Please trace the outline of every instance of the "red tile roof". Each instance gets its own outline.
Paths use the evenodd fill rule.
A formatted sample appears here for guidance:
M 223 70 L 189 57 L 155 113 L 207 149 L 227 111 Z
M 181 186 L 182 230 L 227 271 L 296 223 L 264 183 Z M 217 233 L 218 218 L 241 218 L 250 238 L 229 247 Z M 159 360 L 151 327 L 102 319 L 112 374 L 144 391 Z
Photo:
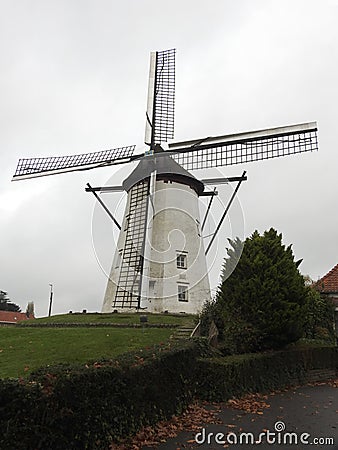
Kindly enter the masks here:
M 319 280 L 315 283 L 316 288 L 321 292 L 326 293 L 338 293 L 338 264 Z
M 15 323 L 24 320 L 29 320 L 33 318 L 35 317 L 27 317 L 26 313 L 7 311 L 0 311 L 0 323 Z

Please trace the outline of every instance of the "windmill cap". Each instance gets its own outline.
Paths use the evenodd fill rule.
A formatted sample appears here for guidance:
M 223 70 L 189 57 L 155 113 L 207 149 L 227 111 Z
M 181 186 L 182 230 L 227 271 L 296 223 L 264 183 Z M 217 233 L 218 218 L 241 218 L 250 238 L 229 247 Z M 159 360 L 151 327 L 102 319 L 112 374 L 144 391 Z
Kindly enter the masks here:
M 204 192 L 204 186 L 203 182 L 197 179 L 169 156 L 162 153 L 159 155 L 155 154 L 154 156 L 147 156 L 142 159 L 132 173 L 126 178 L 122 184 L 124 190 L 128 192 L 131 188 L 139 182 L 147 178 L 156 170 L 156 179 L 159 180 L 172 181 L 187 185 L 194 189 L 198 196 Z

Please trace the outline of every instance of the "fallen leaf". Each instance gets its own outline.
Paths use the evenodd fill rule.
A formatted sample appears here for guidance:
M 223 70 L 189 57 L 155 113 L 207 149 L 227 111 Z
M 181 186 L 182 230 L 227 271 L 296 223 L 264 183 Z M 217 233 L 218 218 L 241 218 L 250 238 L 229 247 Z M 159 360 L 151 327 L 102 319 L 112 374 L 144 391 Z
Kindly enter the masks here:
M 252 413 L 257 413 L 257 411 L 264 408 L 268 408 L 271 406 L 265 401 L 268 397 L 264 395 L 256 393 L 257 394 L 249 394 L 241 398 L 237 399 L 230 399 L 226 405 L 230 407 L 236 409 L 240 409 Z
M 195 433 L 201 430 L 203 426 L 202 424 L 219 424 L 223 422 L 217 418 L 217 410 L 203 407 L 202 404 L 196 403 L 191 405 L 179 416 L 173 415 L 170 421 L 162 421 L 158 423 L 153 427 L 148 426 L 139 431 L 136 435 L 131 438 L 127 439 L 121 444 L 112 444 L 109 450 L 139 450 L 145 446 L 155 448 L 161 443 L 166 441 L 167 439 L 175 437 L 182 431 L 191 431 Z M 195 439 L 189 439 L 186 444 L 191 444 L 195 443 Z M 179 449 L 187 448 L 188 445 L 182 444 Z

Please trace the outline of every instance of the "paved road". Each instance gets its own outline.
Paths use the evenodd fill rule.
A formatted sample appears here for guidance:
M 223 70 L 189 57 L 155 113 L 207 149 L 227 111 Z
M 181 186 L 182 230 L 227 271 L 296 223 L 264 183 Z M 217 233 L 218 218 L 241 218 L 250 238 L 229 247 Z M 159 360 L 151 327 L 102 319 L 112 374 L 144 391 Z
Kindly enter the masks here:
M 265 450 L 276 448 L 287 450 L 303 450 L 313 448 L 332 450 L 338 450 L 338 389 L 327 384 L 322 385 L 301 387 L 277 394 L 271 394 L 265 401 L 271 406 L 262 410 L 263 414 L 248 413 L 222 405 L 219 415 L 222 423 L 215 425 L 205 425 L 205 431 L 197 436 L 199 444 L 190 442 L 195 439 L 195 433 L 184 432 L 160 445 L 158 450 L 184 450 L 191 449 L 216 450 L 227 448 L 232 450 L 239 449 L 250 449 Z M 333 438 L 334 443 L 319 444 L 315 445 L 315 438 Z M 265 434 L 260 436 L 262 443 L 251 442 L 251 432 L 254 440 L 259 439 L 260 432 Z M 241 444 L 233 444 L 237 440 L 243 439 Z M 227 434 L 232 443 L 226 442 Z M 220 435 L 216 438 L 216 433 L 223 433 L 224 436 Z M 284 431 L 276 432 L 275 425 L 279 431 L 284 428 Z M 289 436 L 284 433 L 296 433 Z M 241 435 L 241 433 L 250 433 L 247 435 Z M 267 443 L 267 438 L 272 443 Z M 300 443 L 302 438 L 304 443 Z M 284 438 L 287 443 L 283 443 Z

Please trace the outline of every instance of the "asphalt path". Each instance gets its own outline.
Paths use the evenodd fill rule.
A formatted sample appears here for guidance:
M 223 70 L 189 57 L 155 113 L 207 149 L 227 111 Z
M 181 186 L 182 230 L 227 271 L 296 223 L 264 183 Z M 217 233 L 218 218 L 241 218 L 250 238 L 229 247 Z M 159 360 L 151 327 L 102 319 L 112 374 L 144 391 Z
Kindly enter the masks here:
M 269 394 L 265 400 L 268 406 L 258 413 L 250 413 L 229 407 L 224 404 L 219 404 L 220 410 L 218 414 L 221 424 L 206 424 L 199 433 L 193 432 L 183 432 L 159 446 L 158 450 L 186 450 L 190 449 L 209 450 L 216 450 L 227 448 L 232 450 L 239 449 L 250 449 L 265 450 L 276 448 L 287 450 L 323 449 L 332 450 L 338 450 L 338 388 L 326 383 L 319 385 L 309 385 L 292 389 L 282 392 Z M 211 409 L 215 405 L 210 405 Z

